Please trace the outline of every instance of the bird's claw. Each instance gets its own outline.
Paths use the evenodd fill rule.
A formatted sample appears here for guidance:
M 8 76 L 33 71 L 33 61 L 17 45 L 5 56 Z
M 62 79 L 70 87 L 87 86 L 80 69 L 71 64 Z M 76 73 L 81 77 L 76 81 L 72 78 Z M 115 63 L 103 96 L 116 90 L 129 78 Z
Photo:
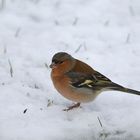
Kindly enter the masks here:
M 80 103 L 77 103 L 73 105 L 68 107 L 68 108 L 62 110 L 64 111 L 68 111 L 73 109 L 76 108 L 80 107 Z

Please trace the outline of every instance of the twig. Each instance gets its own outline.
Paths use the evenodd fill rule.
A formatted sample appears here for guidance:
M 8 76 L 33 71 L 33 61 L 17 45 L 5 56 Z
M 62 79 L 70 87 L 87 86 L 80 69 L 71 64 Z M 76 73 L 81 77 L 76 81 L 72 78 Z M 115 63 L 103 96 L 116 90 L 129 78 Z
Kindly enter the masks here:
M 75 26 L 76 24 L 77 26 L 78 18 L 77 16 L 74 20 L 73 24 L 71 24 Z
M 5 84 L 3 81 L 2 85 L 4 86 Z
M 55 2 L 54 5 L 54 6 L 56 9 L 60 7 L 61 1 L 59 0 Z
M 105 21 L 104 25 L 107 26 L 109 26 L 110 21 L 108 20 L 106 21 Z
M 4 9 L 6 4 L 5 5 L 6 1 L 7 0 L 1 0 L 0 6 L 0 10 L 3 10 Z
M 81 49 L 82 45 L 81 43 L 79 46 L 75 51 L 76 54 L 80 49 Z
M 24 115 L 27 111 L 27 108 L 23 111 Z
M 99 117 L 97 117 L 98 120 L 101 127 L 103 128 L 102 122 L 101 121 Z
M 19 29 L 18 27 L 15 33 L 15 37 L 18 37 L 21 30 L 20 26 Z
M 7 48 L 5 43 L 3 47 L 4 47 L 3 53 L 6 54 L 7 52 Z
M 45 66 L 48 70 L 49 67 L 47 63 L 45 63 Z
M 79 46 L 75 51 L 76 54 L 81 48 L 82 46 L 86 52 L 87 49 L 85 41 L 84 43 L 80 44 Z
M 55 25 L 58 25 L 56 26 L 60 25 L 58 21 L 56 20 L 54 21 Z
M 48 101 L 47 107 L 51 106 L 53 103 L 53 99 L 52 102 L 49 98 Z
M 12 78 L 13 76 L 13 70 L 10 60 L 8 60 L 8 61 L 10 68 L 10 74 Z
M 39 89 L 39 86 L 36 84 L 34 84 L 34 88 L 37 89 Z
M 36 4 L 39 3 L 40 0 L 34 0 L 35 5 Z
M 129 6 L 129 10 L 131 15 L 134 16 L 135 16 L 135 14 L 134 10 L 132 6 Z
M 126 43 L 130 43 L 130 39 L 131 35 L 129 32 L 126 39 Z
M 82 46 L 82 44 L 78 45 L 80 46 L 75 50 L 75 53 L 77 53 L 80 49 Z
M 28 97 L 30 97 L 30 93 L 28 91 L 26 95 Z
M 97 117 L 97 118 L 102 129 L 102 132 L 99 133 L 99 137 L 104 139 L 104 140 L 111 134 L 106 132 L 105 131 L 103 127 L 102 123 L 99 117 Z

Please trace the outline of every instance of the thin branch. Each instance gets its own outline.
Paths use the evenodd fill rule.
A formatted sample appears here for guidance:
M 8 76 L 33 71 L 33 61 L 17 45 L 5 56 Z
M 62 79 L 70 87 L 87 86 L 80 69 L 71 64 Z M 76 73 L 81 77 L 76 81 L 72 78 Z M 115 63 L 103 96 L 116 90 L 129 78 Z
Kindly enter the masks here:
M 1 0 L 0 6 L 0 10 L 3 10 L 4 9 L 6 4 L 6 0 Z
M 13 77 L 13 70 L 12 65 L 9 59 L 8 61 L 10 68 L 10 76 Z
M 7 52 L 7 48 L 5 43 L 3 47 L 4 47 L 3 53 L 6 54 Z
M 129 11 L 132 16 L 135 16 L 135 14 L 134 10 L 132 6 L 129 6 Z
M 80 49 L 81 49 L 82 45 L 81 43 L 79 46 L 75 51 L 76 54 Z
M 130 43 L 130 39 L 131 35 L 129 32 L 126 39 L 126 43 Z
M 84 41 L 83 43 L 79 45 L 77 49 L 75 51 L 76 54 L 81 48 L 82 46 L 86 52 L 87 49 L 86 44 Z
M 45 66 L 48 70 L 49 67 L 47 63 L 45 63 Z
M 99 117 L 97 117 L 98 120 L 101 127 L 102 129 L 103 127 L 102 123 Z
M 110 22 L 110 20 L 106 20 L 108 21 L 105 21 L 104 26 L 109 26 Z
M 34 88 L 36 89 L 40 89 L 38 85 L 36 84 L 34 84 Z
M 76 17 L 74 20 L 74 22 L 72 24 L 73 26 L 77 25 L 78 19 L 80 18 Z
M 30 97 L 30 93 L 28 91 L 26 95 L 28 97 Z
M 18 37 L 21 30 L 20 26 L 19 29 L 18 27 L 15 33 L 15 37 Z
M 2 85 L 4 86 L 5 84 L 3 81 Z
M 35 5 L 36 4 L 39 3 L 40 0 L 34 0 Z

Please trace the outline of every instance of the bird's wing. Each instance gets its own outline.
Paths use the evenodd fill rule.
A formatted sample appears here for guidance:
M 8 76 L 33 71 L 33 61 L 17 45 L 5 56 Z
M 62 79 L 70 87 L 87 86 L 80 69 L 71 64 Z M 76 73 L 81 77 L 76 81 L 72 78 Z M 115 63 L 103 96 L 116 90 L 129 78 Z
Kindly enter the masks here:
M 65 74 L 70 78 L 71 82 L 70 84 L 74 87 L 79 88 L 83 88 L 83 87 L 87 88 L 96 89 L 100 89 L 104 87 L 108 87 L 106 86 L 110 83 L 112 83 L 111 80 L 106 77 L 98 72 L 92 73 L 94 74 L 89 74 L 74 72 L 69 72 Z

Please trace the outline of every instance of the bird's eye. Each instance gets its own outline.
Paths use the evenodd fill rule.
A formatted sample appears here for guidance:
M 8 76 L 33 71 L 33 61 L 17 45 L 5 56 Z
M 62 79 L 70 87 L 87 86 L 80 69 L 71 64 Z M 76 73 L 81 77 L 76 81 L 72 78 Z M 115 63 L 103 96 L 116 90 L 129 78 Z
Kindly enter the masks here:
M 53 60 L 52 62 L 56 64 L 62 64 L 64 61 Z
M 61 64 L 65 61 L 60 61 L 57 63 Z

